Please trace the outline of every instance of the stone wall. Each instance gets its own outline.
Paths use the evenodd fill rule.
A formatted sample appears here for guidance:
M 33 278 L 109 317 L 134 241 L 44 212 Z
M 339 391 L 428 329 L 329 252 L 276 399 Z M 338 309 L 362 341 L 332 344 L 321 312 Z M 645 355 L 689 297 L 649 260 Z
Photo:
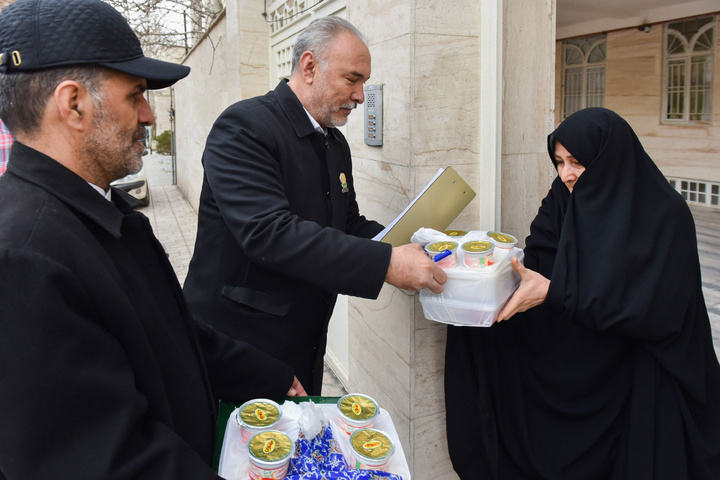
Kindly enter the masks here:
M 476 80 L 479 69 L 479 2 L 461 0 L 452 2 L 371 0 L 366 2 L 348 2 L 347 18 L 366 34 L 373 59 L 373 71 L 369 84 L 383 84 L 384 129 L 382 148 L 364 145 L 361 115 L 352 115 L 346 129 L 355 160 L 354 169 L 362 212 L 386 224 L 402 211 L 440 167 L 451 165 L 472 185 L 477 183 L 479 86 Z M 392 415 L 414 477 L 432 479 L 456 478 L 450 466 L 445 438 L 443 379 L 445 326 L 424 319 L 416 295 L 386 285 L 377 300 L 350 299 L 349 346 L 349 369 L 350 389 L 371 393 Z M 467 229 L 478 228 L 478 202 L 474 201 L 453 224 Z
M 264 94 L 270 89 L 269 75 L 268 28 L 262 13 L 262 5 L 250 0 L 227 1 L 226 10 L 215 22 L 204 37 L 187 56 L 183 63 L 192 68 L 191 74 L 175 85 L 176 123 L 177 173 L 178 185 L 194 208 L 198 208 L 203 172 L 201 160 L 206 138 L 215 120 L 225 108 L 242 99 Z
M 554 1 L 518 0 L 504 3 L 503 26 L 502 158 L 501 179 L 502 188 L 501 205 L 501 229 L 514 235 L 519 239 L 519 247 L 524 247 L 525 238 L 529 235 L 529 226 L 534 217 L 556 174 L 547 154 L 546 137 L 553 129 L 555 99 L 553 69 L 555 45 L 554 39 L 555 35 Z

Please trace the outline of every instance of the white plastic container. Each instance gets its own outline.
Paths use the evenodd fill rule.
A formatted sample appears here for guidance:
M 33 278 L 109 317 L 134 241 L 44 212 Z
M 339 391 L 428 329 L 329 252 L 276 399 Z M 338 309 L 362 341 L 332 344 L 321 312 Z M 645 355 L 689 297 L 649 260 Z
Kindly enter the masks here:
M 453 241 L 442 241 L 429 244 L 424 247 L 430 257 L 434 260 L 436 256 L 443 254 L 447 251 L 451 252 L 449 255 L 437 261 L 438 266 L 444 269 L 452 268 L 456 266 L 456 254 L 458 247 L 458 243 Z
M 341 428 L 346 434 L 350 435 L 358 430 L 372 427 L 379 411 L 378 405 L 376 401 L 367 395 L 356 393 L 350 393 L 340 398 L 336 404 L 339 417 L 339 424 Z
M 354 463 L 351 468 L 357 469 L 386 471 L 395 450 L 394 444 L 386 433 L 376 429 L 369 428 L 355 431 L 350 438 L 350 444 Z
M 282 410 L 279 404 L 269 399 L 259 398 L 248 401 L 239 407 L 236 412 L 236 420 L 242 429 L 242 439 L 243 445 L 246 445 L 252 436 L 260 432 L 275 429 L 282 417 Z
M 443 234 L 453 238 L 460 239 L 465 236 L 468 232 L 464 230 L 446 230 L 442 232 Z
M 287 474 L 290 459 L 294 450 L 294 444 L 286 433 L 275 430 L 269 430 L 255 434 L 248 443 L 248 475 L 251 480 L 264 480 L 268 479 L 279 480 L 284 479 Z
M 510 249 L 510 250 L 514 248 L 518 242 L 517 238 L 512 235 L 500 232 L 488 232 L 487 235 L 491 242 L 498 248 Z
M 462 251 L 464 255 L 464 264 L 469 268 L 484 268 L 492 266 L 494 262 L 494 257 L 493 253 L 495 248 L 493 243 L 485 241 L 470 241 L 462 244 Z
M 524 258 L 524 252 L 517 247 L 511 250 L 495 249 L 495 264 L 481 269 L 470 269 L 463 266 L 446 270 L 448 278 L 442 293 L 436 294 L 427 288 L 420 290 L 419 298 L 426 318 L 437 322 L 460 326 L 471 326 L 486 327 L 493 324 L 502 308 L 520 283 L 520 277 L 512 267 L 511 260 L 514 256 L 521 262 Z

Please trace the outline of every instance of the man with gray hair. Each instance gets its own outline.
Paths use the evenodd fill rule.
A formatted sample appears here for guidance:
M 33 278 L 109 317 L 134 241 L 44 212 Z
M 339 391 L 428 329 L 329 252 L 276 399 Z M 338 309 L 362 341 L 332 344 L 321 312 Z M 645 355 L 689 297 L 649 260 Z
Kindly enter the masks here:
M 353 25 L 337 16 L 316 19 L 299 36 L 294 47 L 291 77 L 266 95 L 238 102 L 221 114 L 210 131 L 203 156 L 204 177 L 200 203 L 197 239 L 184 290 L 195 317 L 232 336 L 249 342 L 292 366 L 298 378 L 312 396 L 321 394 L 327 327 L 338 293 L 376 299 L 384 283 L 415 291 L 427 287 L 439 293 L 447 277 L 444 271 L 428 258 L 417 244 L 398 247 L 370 240 L 384 227 L 360 215 L 354 187 L 350 149 L 344 137 L 335 127 L 344 125 L 351 112 L 364 100 L 363 85 L 371 75 L 371 54 L 359 31 Z
M 140 203 L 124 192 L 110 187 L 112 181 L 141 169 L 145 127 L 155 122 L 144 91 L 169 86 L 189 74 L 189 68 L 144 57 L 138 38 L 119 12 L 100 0 L 18 0 L 0 11 L 0 115 L 15 136 L 6 173 L 0 179 L 0 400 L 0 480 L 106 479 L 140 480 L 219 479 L 212 466 L 219 398 L 237 403 L 258 397 L 281 398 L 303 392 L 288 366 L 245 343 L 230 338 L 192 320 L 164 248 L 154 236 L 147 218 L 132 208 Z

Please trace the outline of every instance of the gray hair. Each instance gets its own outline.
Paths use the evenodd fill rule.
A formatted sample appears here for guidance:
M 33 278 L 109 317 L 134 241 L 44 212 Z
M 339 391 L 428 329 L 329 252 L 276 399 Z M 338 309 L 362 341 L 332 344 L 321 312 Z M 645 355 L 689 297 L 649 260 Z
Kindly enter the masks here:
M 70 66 L 31 72 L 17 72 L 10 74 L 0 74 L 0 117 L 14 135 L 19 133 L 31 136 L 37 133 L 48 101 L 52 96 L 57 86 L 65 80 L 75 80 L 84 87 L 90 95 L 94 105 L 99 106 L 103 104 L 104 99 L 101 85 L 106 73 L 105 68 L 94 66 Z
M 302 54 L 307 51 L 311 51 L 317 58 L 320 65 L 324 67 L 324 62 L 325 54 L 332 41 L 339 35 L 345 33 L 351 34 L 359 39 L 367 45 L 367 41 L 363 35 L 356 27 L 346 20 L 336 16 L 325 16 L 317 19 L 310 23 L 308 27 L 299 35 L 293 49 L 291 70 L 291 74 L 295 72 L 299 65 Z

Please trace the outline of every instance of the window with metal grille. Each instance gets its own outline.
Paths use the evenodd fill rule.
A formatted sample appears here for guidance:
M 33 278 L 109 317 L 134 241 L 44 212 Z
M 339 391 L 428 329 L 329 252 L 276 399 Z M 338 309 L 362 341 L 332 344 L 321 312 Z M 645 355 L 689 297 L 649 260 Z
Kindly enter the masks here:
M 720 207 L 720 183 L 709 182 L 697 180 L 678 178 L 667 178 L 671 186 L 682 195 L 685 200 L 689 203 L 715 207 Z
M 563 107 L 562 111 L 563 119 L 578 110 L 588 107 L 604 107 L 606 44 L 606 35 L 595 35 L 576 39 L 566 40 L 563 45 Z
M 711 16 L 673 22 L 665 24 L 664 43 L 663 122 L 668 123 L 697 123 L 706 124 L 711 122 L 712 114 L 713 80 L 713 70 L 715 43 L 716 18 Z

